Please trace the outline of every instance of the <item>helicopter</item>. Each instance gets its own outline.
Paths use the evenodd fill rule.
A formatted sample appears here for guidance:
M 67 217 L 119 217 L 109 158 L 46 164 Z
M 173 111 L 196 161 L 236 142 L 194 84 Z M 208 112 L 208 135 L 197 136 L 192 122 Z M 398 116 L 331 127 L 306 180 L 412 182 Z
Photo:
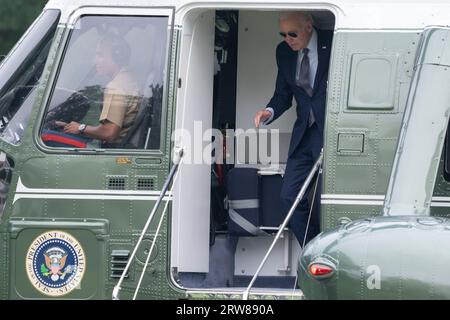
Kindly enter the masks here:
M 450 298 L 450 279 L 446 274 L 446 244 L 450 239 L 450 160 L 447 132 L 450 96 L 446 84 L 450 83 L 450 5 L 445 1 L 324 1 L 289 0 L 281 1 L 99 0 L 52 0 L 0 64 L 0 299 L 430 299 Z M 333 31 L 328 80 L 323 152 L 298 196 L 320 199 L 321 233 L 302 248 L 287 226 L 289 214 L 283 211 L 277 197 L 284 172 L 291 129 L 296 118 L 294 107 L 264 129 L 253 129 L 253 114 L 271 98 L 277 70 L 274 51 L 279 42 L 278 13 L 299 10 L 310 12 L 316 28 Z M 127 112 L 115 118 L 120 124 L 112 137 L 103 122 L 106 114 L 122 103 L 127 103 Z M 113 78 L 100 63 L 107 58 L 116 71 Z M 69 123 L 76 123 L 75 134 L 60 129 Z M 317 191 L 317 176 L 324 182 Z

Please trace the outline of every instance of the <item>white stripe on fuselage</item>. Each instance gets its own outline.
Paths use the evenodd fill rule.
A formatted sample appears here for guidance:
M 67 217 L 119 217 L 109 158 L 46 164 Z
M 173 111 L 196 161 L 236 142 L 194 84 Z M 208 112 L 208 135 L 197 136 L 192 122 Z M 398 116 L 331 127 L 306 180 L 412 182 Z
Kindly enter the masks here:
M 145 201 L 157 201 L 161 191 L 121 190 L 87 189 L 69 189 L 47 188 L 29 188 L 25 186 L 19 177 L 14 198 L 13 203 L 21 199 L 51 199 L 96 200 L 123 200 L 128 201 L 132 200 Z M 343 205 L 366 206 L 383 206 L 385 195 L 379 195 L 343 194 L 321 194 L 321 204 L 326 205 Z M 450 197 L 432 197 L 432 201 L 431 206 L 436 207 L 450 207 Z M 172 200 L 172 194 L 168 191 L 162 200 L 168 201 Z
M 366 205 L 369 206 L 383 206 L 385 195 L 371 195 L 349 194 L 321 194 L 321 204 L 326 205 L 355 205 L 362 206 Z M 450 207 L 450 197 L 441 197 L 432 197 L 431 207 Z
M 53 199 L 96 200 L 151 200 L 156 201 L 159 197 L 161 191 L 156 191 L 124 190 L 115 190 L 93 189 L 68 189 L 46 188 L 29 188 L 25 186 L 19 177 L 13 202 L 14 204 L 17 200 L 24 199 Z M 163 199 L 164 200 L 172 200 L 172 195 L 167 191 Z

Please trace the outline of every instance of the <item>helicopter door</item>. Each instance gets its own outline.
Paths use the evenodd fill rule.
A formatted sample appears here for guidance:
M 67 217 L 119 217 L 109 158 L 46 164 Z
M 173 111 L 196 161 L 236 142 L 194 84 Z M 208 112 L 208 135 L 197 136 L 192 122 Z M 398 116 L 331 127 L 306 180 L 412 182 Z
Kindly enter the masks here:
M 49 72 L 53 78 L 47 89 L 32 140 L 16 167 L 19 174 L 16 178 L 17 184 L 9 218 L 9 228 L 11 235 L 10 270 L 24 270 L 25 255 L 30 257 L 25 276 L 11 277 L 12 297 L 41 298 L 48 296 L 72 299 L 101 298 L 112 295 L 102 288 L 114 288 L 133 247 L 158 196 L 170 167 L 170 136 L 165 133 L 171 131 L 172 102 L 168 93 L 175 87 L 171 77 L 173 8 L 80 7 L 69 16 L 56 54 L 58 65 Z M 165 243 L 159 242 L 150 262 L 159 265 L 157 269 L 147 273 L 142 286 L 148 298 L 154 283 L 166 275 Z M 141 270 L 157 226 L 151 226 L 137 254 L 138 262 L 134 261 L 123 288 L 135 288 L 138 280 L 135 275 Z M 87 125 L 85 131 L 68 132 L 66 125 L 75 123 Z M 115 125 L 111 136 L 105 124 Z
M 0 221 L 8 195 L 14 166 L 19 152 L 18 146 L 23 142 L 26 130 L 28 126 L 33 105 L 43 97 L 38 97 L 37 93 L 44 88 L 47 78 L 43 75 L 46 63 L 52 63 L 52 61 L 46 62 L 55 36 L 60 15 L 59 10 L 47 10 L 42 13 L 23 38 L 3 62 L 0 68 Z

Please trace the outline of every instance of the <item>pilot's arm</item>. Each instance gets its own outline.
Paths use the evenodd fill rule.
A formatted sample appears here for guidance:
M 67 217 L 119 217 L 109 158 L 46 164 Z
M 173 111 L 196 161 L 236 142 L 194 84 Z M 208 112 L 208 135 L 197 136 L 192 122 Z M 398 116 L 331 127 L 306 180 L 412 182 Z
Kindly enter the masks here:
M 74 134 L 83 134 L 83 135 L 91 138 L 100 140 L 110 142 L 114 141 L 119 135 L 121 127 L 114 123 L 106 119 L 100 125 L 96 126 L 89 126 L 91 125 L 82 126 L 82 124 L 75 122 L 66 123 L 58 121 L 56 124 L 61 127 L 64 127 L 64 132 Z
M 90 126 L 80 127 L 80 124 L 76 122 L 72 122 L 64 126 L 64 133 L 82 134 L 88 137 L 105 141 L 110 143 L 116 140 L 118 137 L 123 124 L 125 114 L 127 110 L 127 96 L 123 91 L 116 89 L 108 89 L 105 93 L 102 111 L 99 120 L 101 125 L 95 126 Z

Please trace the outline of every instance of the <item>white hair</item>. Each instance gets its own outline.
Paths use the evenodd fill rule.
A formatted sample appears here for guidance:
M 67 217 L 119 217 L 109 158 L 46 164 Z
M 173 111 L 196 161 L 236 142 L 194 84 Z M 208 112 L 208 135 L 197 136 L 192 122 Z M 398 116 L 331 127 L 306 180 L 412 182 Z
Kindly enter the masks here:
M 283 11 L 279 13 L 279 21 L 284 20 L 293 20 L 298 21 L 304 23 L 311 23 L 311 25 L 314 25 L 314 21 L 312 16 L 310 13 L 303 11 Z

